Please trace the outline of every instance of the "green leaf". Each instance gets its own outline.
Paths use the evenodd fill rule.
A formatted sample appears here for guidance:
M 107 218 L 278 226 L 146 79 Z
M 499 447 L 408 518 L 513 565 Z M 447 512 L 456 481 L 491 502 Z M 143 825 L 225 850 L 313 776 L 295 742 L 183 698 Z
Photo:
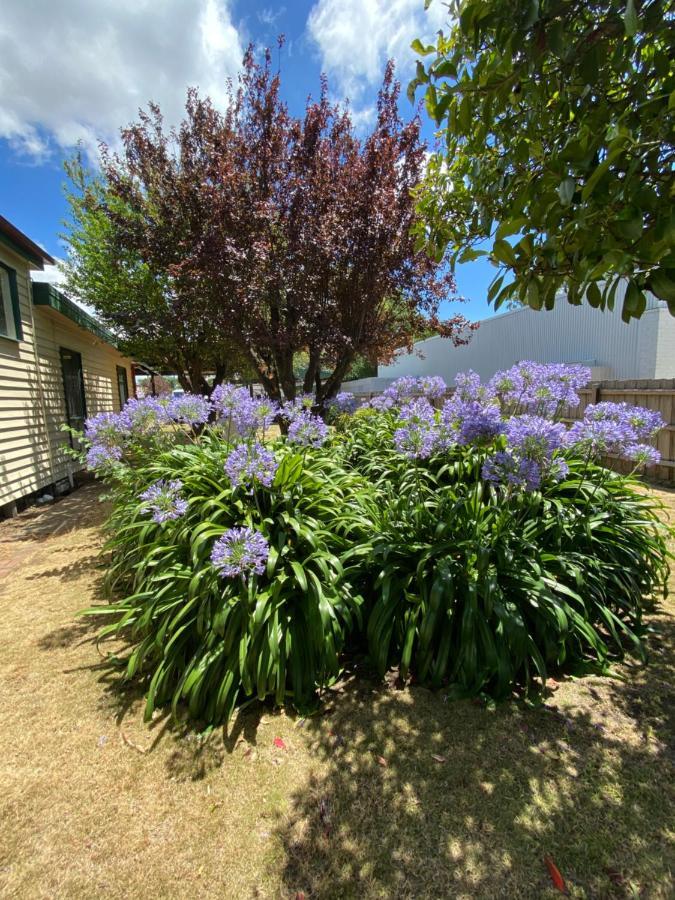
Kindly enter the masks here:
M 631 318 L 639 318 L 644 312 L 646 305 L 646 297 L 632 278 L 628 284 L 622 310 L 622 318 L 624 322 L 629 322 Z
M 639 22 L 634 0 L 627 0 L 624 18 L 625 33 L 628 37 L 632 37 L 638 32 Z
M 602 301 L 602 297 L 601 292 L 596 282 L 591 282 L 588 287 L 586 294 L 586 298 L 589 304 L 594 308 L 600 308 Z
M 675 270 L 668 270 L 660 268 L 652 272 L 649 277 L 649 287 L 658 298 L 670 302 L 675 301 Z
M 496 230 L 495 236 L 498 240 L 512 235 L 520 233 L 522 229 L 526 226 L 528 221 L 526 217 L 522 216 L 519 216 L 513 219 L 503 221 Z
M 492 254 L 498 261 L 510 266 L 515 266 L 517 261 L 513 247 L 507 241 L 502 239 L 494 242 L 492 249 Z
M 419 38 L 415 38 L 412 42 L 410 46 L 417 54 L 424 56 L 428 55 L 434 52 L 436 48 L 433 44 L 424 45 Z
M 568 206 L 571 204 L 576 188 L 576 182 L 574 178 L 566 177 L 560 184 L 558 188 L 558 195 L 563 206 Z

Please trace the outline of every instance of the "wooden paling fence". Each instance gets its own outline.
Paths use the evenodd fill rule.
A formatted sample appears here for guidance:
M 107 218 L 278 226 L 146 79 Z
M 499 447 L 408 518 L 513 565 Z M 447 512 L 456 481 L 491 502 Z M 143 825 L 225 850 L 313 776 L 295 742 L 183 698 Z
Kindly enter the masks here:
M 620 381 L 604 381 L 591 384 L 580 392 L 581 402 L 578 407 L 564 409 L 562 419 L 570 424 L 583 417 L 585 408 L 590 404 L 606 401 L 640 406 L 659 411 L 666 423 L 654 442 L 661 455 L 660 465 L 648 467 L 646 474 L 650 479 L 675 483 L 675 378 L 663 379 Z M 627 472 L 631 470 L 631 463 L 611 457 L 605 460 L 606 464 L 619 471 Z M 358 395 L 364 399 L 372 399 L 378 392 Z M 344 384 L 344 389 L 348 390 L 348 384 Z
M 565 409 L 563 419 L 572 422 L 583 417 L 585 408 L 590 404 L 607 401 L 645 407 L 660 412 L 666 424 L 653 443 L 662 455 L 660 465 L 648 467 L 646 475 L 652 479 L 675 483 L 675 378 L 661 379 L 622 381 L 604 381 L 590 384 L 586 389 L 580 391 L 581 402 L 578 407 Z M 631 463 L 615 458 L 607 458 L 606 463 L 618 471 L 630 471 Z

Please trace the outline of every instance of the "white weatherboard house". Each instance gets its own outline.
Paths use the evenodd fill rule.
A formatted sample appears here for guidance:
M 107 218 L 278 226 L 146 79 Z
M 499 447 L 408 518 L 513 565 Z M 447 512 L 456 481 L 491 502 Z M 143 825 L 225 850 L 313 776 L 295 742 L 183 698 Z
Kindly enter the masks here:
M 377 379 L 368 379 L 374 384 L 362 386 L 364 391 L 380 391 L 390 380 L 405 375 L 441 375 L 450 385 L 458 372 L 472 369 L 485 379 L 521 360 L 543 362 L 582 363 L 591 367 L 593 381 L 675 378 L 675 318 L 669 314 L 666 304 L 649 295 L 646 310 L 641 319 L 623 323 L 620 313 L 625 289 L 618 288 L 614 312 L 595 310 L 587 304 L 572 306 L 561 296 L 552 311 L 536 311 L 526 308 L 504 313 L 482 321 L 466 346 L 454 347 L 450 340 L 434 337 L 416 343 L 414 353 L 400 355 L 391 366 L 379 366 Z M 345 384 L 345 389 L 354 390 L 351 384 Z
M 60 429 L 64 423 L 80 430 L 86 417 L 100 411 L 119 409 L 128 397 L 133 384 L 133 363 L 117 350 L 114 337 L 83 310 L 49 283 L 31 283 L 30 273 L 54 262 L 51 257 L 7 220 L 0 216 L 0 515 L 12 515 L 24 500 L 41 492 L 65 489 L 72 485 L 74 472 L 83 467 L 65 452 L 72 440 Z

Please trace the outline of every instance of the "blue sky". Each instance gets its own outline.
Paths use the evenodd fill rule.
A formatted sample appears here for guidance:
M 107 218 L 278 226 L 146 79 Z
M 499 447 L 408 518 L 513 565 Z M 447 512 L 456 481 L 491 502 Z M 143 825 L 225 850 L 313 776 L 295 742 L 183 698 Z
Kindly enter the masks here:
M 275 46 L 277 34 L 283 33 L 287 41 L 280 57 L 284 95 L 292 112 L 299 114 L 309 93 L 317 94 L 320 72 L 326 72 L 334 99 L 348 97 L 357 126 L 366 131 L 386 59 L 393 56 L 404 87 L 412 74 L 415 57 L 408 45 L 416 37 L 431 38 L 436 30 L 447 25 L 447 13 L 440 0 L 435 0 L 426 14 L 423 0 L 290 0 L 279 4 L 257 0 L 60 0 L 58 4 L 50 0 L 4 0 L 0 48 L 0 212 L 55 256 L 65 255 L 59 236 L 67 209 L 63 194 L 63 162 L 80 140 L 93 161 L 99 138 L 113 143 L 119 127 L 133 119 L 139 106 L 156 99 L 171 122 L 179 119 L 187 85 L 195 85 L 218 101 L 224 97 L 225 78 L 235 75 L 244 47 L 250 42 Z M 457 272 L 458 292 L 470 299 L 461 311 L 476 320 L 491 313 L 484 298 L 494 270 L 488 263 L 479 261 L 464 266 Z M 415 114 L 412 106 L 404 96 L 400 104 L 404 117 Z M 427 120 L 423 133 L 432 143 L 433 129 Z

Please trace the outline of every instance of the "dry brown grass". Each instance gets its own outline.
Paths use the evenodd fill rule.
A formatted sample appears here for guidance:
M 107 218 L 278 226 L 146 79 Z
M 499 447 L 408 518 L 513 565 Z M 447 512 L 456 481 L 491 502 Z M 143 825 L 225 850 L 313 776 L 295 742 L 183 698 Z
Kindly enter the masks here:
M 398 897 L 537 898 L 556 897 L 542 858 L 550 853 L 567 880 L 572 897 L 672 897 L 673 756 L 673 603 L 653 615 L 652 664 L 646 668 L 623 666 L 624 681 L 592 677 L 559 683 L 544 709 L 507 704 L 492 711 L 470 703 L 445 703 L 442 694 L 377 685 L 362 677 L 347 679 L 328 701 L 325 715 L 304 721 L 266 709 L 243 712 L 229 737 L 218 733 L 203 741 L 195 732 L 158 717 L 149 728 L 142 725 L 140 697 L 120 691 L 101 664 L 88 626 L 74 614 L 100 597 L 99 526 L 104 514 L 92 486 L 50 508 L 0 525 L 0 602 L 4 618 L 0 659 L 0 769 L 1 775 L 0 894 L 19 898 L 254 897 L 389 898 Z M 658 492 L 674 510 L 674 494 Z M 274 747 L 274 737 L 282 737 L 286 749 Z

